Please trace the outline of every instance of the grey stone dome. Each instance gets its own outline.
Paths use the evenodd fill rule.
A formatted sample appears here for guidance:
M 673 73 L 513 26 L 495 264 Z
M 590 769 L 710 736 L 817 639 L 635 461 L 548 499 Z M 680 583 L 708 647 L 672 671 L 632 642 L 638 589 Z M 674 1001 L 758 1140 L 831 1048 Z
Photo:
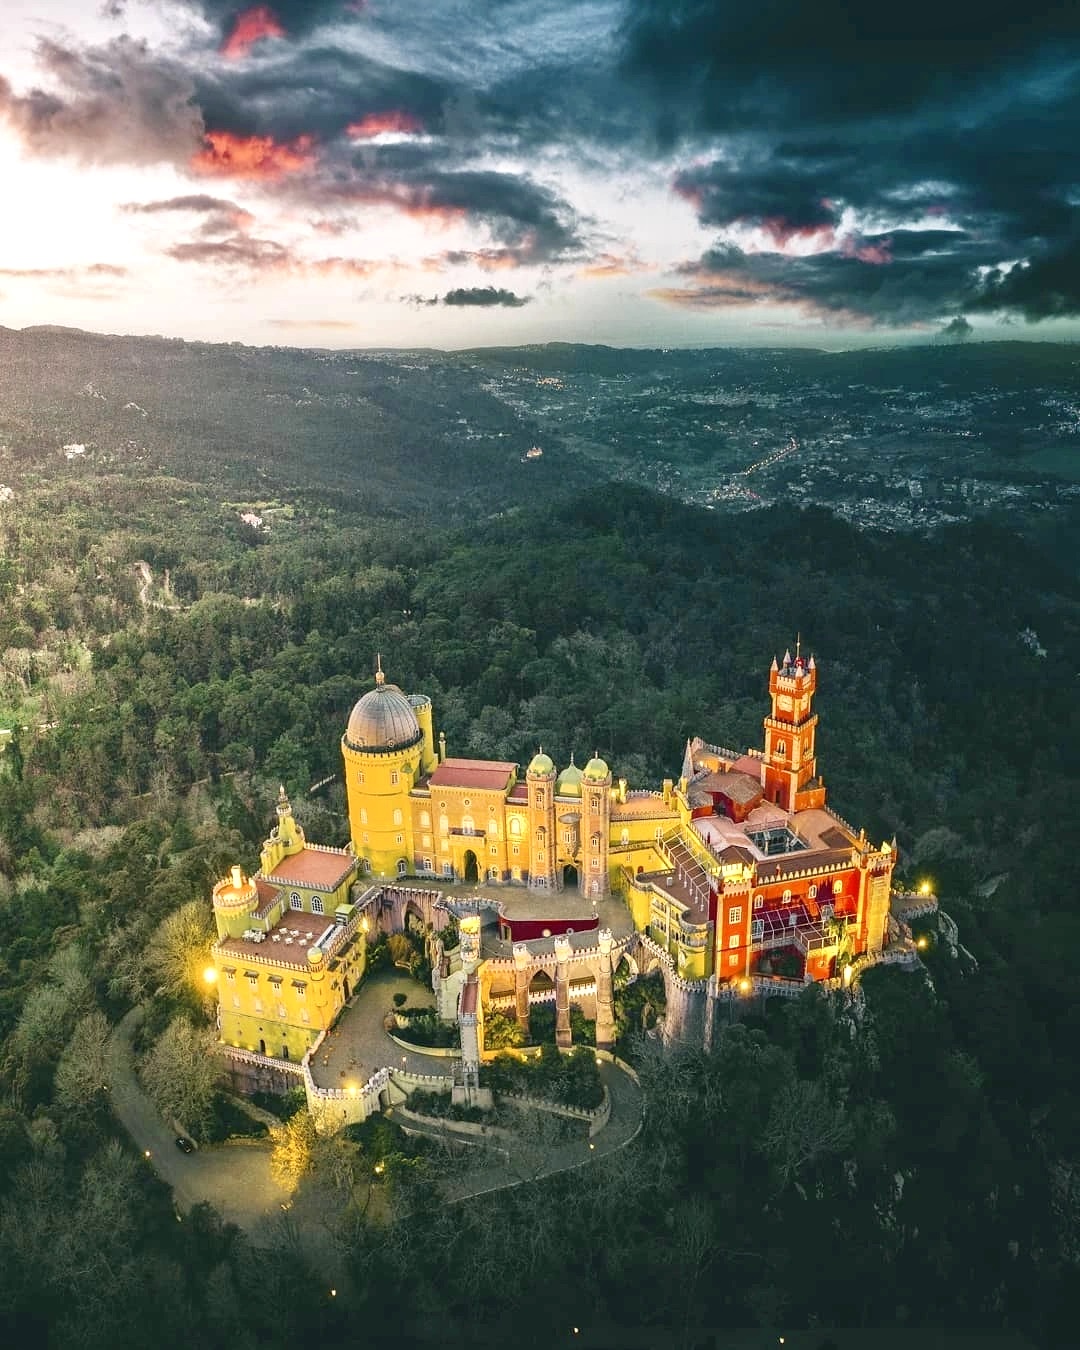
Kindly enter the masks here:
M 361 750 L 380 750 L 404 748 L 420 740 L 422 735 L 415 713 L 406 696 L 399 687 L 380 680 L 374 689 L 363 695 L 353 708 L 348 721 L 344 740 L 352 747 Z

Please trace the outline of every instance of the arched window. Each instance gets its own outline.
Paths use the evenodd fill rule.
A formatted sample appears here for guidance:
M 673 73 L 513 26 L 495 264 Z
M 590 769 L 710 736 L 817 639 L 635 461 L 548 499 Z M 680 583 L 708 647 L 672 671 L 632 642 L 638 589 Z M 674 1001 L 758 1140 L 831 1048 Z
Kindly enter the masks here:
M 593 852 L 598 852 L 600 847 L 601 837 L 599 833 L 594 833 L 591 838 L 591 846 Z
M 841 894 L 843 890 L 843 883 L 842 879 L 838 878 L 833 882 L 832 890 L 835 895 Z
M 536 843 L 542 847 L 546 842 L 546 830 L 544 826 L 539 826 L 536 831 Z
M 406 859 L 399 859 L 396 866 L 397 874 L 399 878 L 406 876 L 408 869 L 408 865 Z
M 521 817 L 515 816 L 510 819 L 509 830 L 511 836 L 520 837 L 522 833 L 523 827 Z
M 311 902 L 311 913 L 320 914 L 324 913 L 324 909 L 323 900 L 318 896 L 313 896 Z
M 395 770 L 390 773 L 390 780 L 391 786 L 397 786 L 399 782 L 399 772 Z
M 624 826 L 621 831 L 621 842 L 626 845 L 630 840 L 630 830 Z
M 542 807 L 545 803 L 545 794 L 544 789 L 541 788 L 536 790 L 536 804 Z
M 791 902 L 792 898 L 792 891 L 789 889 L 785 889 L 783 893 L 783 903 L 787 904 Z
M 467 834 L 471 834 L 475 833 L 474 821 L 470 815 L 463 815 L 461 822 L 461 827 L 463 832 Z
M 449 828 L 449 823 L 447 815 L 444 814 L 440 816 L 439 823 L 440 832 L 444 836 L 448 834 Z
M 401 809 L 395 809 L 393 813 L 393 822 L 394 826 L 400 826 L 403 822 L 403 815 Z
M 302 910 L 302 899 L 300 894 L 296 892 L 291 892 L 289 898 L 291 910 Z
M 775 753 L 780 756 L 784 756 L 786 753 L 786 743 L 782 740 L 775 741 Z
M 420 816 L 420 824 L 422 829 L 429 829 L 431 824 L 431 817 L 429 812 L 423 811 Z
M 491 881 L 498 881 L 500 878 L 499 868 L 493 866 L 488 869 L 488 879 Z
M 489 836 L 498 837 L 498 823 L 495 817 L 493 816 L 489 819 L 487 828 Z
M 812 899 L 816 898 L 818 889 L 816 884 L 810 884 L 808 895 Z

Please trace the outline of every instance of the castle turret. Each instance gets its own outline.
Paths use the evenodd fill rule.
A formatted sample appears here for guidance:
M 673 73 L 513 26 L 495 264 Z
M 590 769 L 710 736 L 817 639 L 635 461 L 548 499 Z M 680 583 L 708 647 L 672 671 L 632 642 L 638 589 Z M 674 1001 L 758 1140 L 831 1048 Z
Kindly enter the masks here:
M 793 811 L 824 805 L 825 789 L 817 778 L 815 736 L 818 719 L 811 709 L 817 681 L 816 665 L 812 656 L 809 661 L 801 657 L 801 641 L 797 646 L 795 659 L 787 649 L 782 663 L 778 668 L 775 658 L 770 670 L 769 687 L 772 707 L 764 722 L 765 745 L 762 766 L 762 785 L 765 797 L 786 810 Z
M 291 806 L 283 785 L 281 785 L 276 806 L 277 824 L 263 845 L 260 857 L 260 867 L 263 874 L 268 877 L 273 874 L 283 859 L 303 851 L 306 845 L 304 832 L 294 819 Z
M 579 890 L 582 895 L 597 900 L 609 892 L 609 857 L 611 796 L 612 776 L 608 765 L 596 754 L 588 763 L 582 773 L 582 811 L 581 866 L 579 870 Z
M 425 756 L 430 764 L 434 753 L 430 740 L 430 703 L 417 709 L 399 687 L 387 683 L 379 660 L 375 675 L 375 686 L 354 705 L 341 743 L 353 849 L 367 872 L 392 878 L 410 873 L 415 866 L 409 794 L 423 771 Z M 428 727 L 428 742 L 418 717 L 422 716 Z
M 250 917 L 258 907 L 258 894 L 255 882 L 244 873 L 239 865 L 234 865 L 228 877 L 219 881 L 213 888 L 213 910 L 219 939 L 238 938 L 249 928 Z
M 534 889 L 554 890 L 558 885 L 555 797 L 556 772 L 554 762 L 541 749 L 528 766 L 526 777 L 528 797 L 528 823 L 530 847 L 529 887 Z

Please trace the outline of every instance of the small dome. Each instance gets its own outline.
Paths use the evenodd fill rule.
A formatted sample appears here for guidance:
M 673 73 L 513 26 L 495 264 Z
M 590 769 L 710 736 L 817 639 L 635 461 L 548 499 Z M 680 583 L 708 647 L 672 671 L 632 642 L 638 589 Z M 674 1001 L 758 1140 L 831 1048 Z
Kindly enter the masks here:
M 555 769 L 553 760 L 541 750 L 534 756 L 529 765 L 527 771 L 529 775 L 548 776 L 554 773 Z
M 609 766 L 599 756 L 594 756 L 587 764 L 583 772 L 583 779 L 588 782 L 595 783 L 606 782 L 610 776 Z
M 565 797 L 581 797 L 582 770 L 575 765 L 572 759 L 570 764 L 560 773 L 556 782 L 555 795 Z
M 350 715 L 345 736 L 347 743 L 358 750 L 400 748 L 411 745 L 421 738 L 421 732 L 414 710 L 405 694 L 396 686 L 380 680 L 374 689 L 363 695 L 354 707 Z

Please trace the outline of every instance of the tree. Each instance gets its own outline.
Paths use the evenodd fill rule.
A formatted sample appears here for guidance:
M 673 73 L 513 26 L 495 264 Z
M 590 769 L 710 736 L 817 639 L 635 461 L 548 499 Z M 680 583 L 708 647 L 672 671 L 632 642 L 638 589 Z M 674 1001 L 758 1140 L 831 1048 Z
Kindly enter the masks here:
M 214 1090 L 219 1071 L 216 1042 L 210 1029 L 196 1027 L 187 1017 L 177 1017 L 171 1022 L 145 1059 L 142 1070 L 144 1086 L 165 1118 L 178 1121 L 193 1135 L 201 1136 L 209 1121 Z
M 54 1079 L 54 1096 L 57 1103 L 69 1111 L 90 1111 L 100 1103 L 104 1089 L 106 1048 L 109 1032 L 108 1021 L 102 1012 L 95 1010 L 79 1020 L 58 1062 Z
M 774 1163 L 784 1187 L 796 1178 L 802 1168 L 824 1156 L 843 1150 L 851 1140 L 850 1126 L 840 1111 L 832 1105 L 820 1083 L 795 1079 L 789 1087 L 779 1093 L 774 1100 L 762 1140 L 764 1150 Z
M 272 1175 L 281 1185 L 294 1189 L 312 1168 L 317 1139 L 317 1135 L 313 1119 L 307 1110 L 301 1110 L 279 1127 L 271 1127 L 270 1134 L 273 1147 L 270 1162 Z
M 213 931 L 210 907 L 203 899 L 195 898 L 184 904 L 159 925 L 148 942 L 145 955 L 146 967 L 151 976 L 151 982 L 171 995 L 183 995 L 202 988 L 202 973 L 209 955 L 209 947 Z

